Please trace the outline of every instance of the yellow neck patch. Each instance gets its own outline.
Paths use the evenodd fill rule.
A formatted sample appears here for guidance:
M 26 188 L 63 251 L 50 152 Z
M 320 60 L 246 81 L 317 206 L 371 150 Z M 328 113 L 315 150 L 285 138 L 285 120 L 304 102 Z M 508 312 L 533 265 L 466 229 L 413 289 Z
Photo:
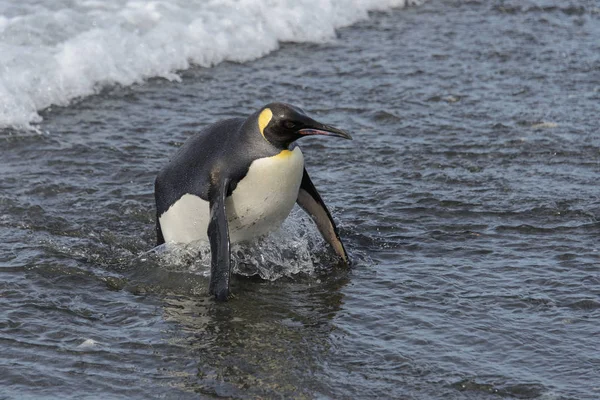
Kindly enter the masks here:
M 292 151 L 288 150 L 283 150 L 275 156 L 273 157 L 280 158 L 286 158 L 290 157 L 293 153 Z
M 262 136 L 266 139 L 264 135 L 264 130 L 268 124 L 271 120 L 273 115 L 272 111 L 268 108 L 265 108 L 259 115 L 258 120 L 258 124 L 259 130 Z

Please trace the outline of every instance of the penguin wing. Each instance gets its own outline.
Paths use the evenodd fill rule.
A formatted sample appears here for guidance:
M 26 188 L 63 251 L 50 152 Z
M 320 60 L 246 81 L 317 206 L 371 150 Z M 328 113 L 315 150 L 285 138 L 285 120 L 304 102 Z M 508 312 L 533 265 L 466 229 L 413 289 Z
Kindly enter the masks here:
M 159 246 L 165 243 L 164 237 L 162 231 L 159 220 L 160 215 L 157 211 L 155 220 L 156 228 L 156 236 L 157 240 L 156 242 L 156 246 Z
M 225 202 L 229 186 L 229 179 L 220 179 L 211 182 L 208 195 L 209 199 L 210 219 L 207 232 L 209 239 L 211 251 L 211 273 L 209 287 L 209 294 L 215 295 L 216 299 L 222 301 L 227 300 L 229 295 L 230 269 L 230 245 L 227 216 L 226 215 Z
M 349 262 L 348 256 L 339 236 L 338 230 L 326 206 L 318 192 L 314 186 L 305 168 L 297 200 L 298 205 L 308 213 L 314 221 L 324 239 L 332 246 L 336 253 L 347 266 Z

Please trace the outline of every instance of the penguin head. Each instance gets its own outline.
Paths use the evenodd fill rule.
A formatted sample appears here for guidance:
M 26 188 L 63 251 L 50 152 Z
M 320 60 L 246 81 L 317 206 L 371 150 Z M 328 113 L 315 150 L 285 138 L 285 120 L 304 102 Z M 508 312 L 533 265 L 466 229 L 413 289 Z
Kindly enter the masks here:
M 282 149 L 287 149 L 290 144 L 296 140 L 302 137 L 314 135 L 335 136 L 347 139 L 352 139 L 348 133 L 334 127 L 320 123 L 307 116 L 303 110 L 297 107 L 283 103 L 270 103 L 261 109 L 258 114 L 258 127 L 261 134 L 268 142 Z

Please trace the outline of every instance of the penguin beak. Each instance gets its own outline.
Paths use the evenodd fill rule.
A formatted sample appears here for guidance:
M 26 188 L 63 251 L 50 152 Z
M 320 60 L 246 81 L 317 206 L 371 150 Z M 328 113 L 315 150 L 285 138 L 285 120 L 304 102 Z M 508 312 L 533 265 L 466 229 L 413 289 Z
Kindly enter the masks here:
M 315 121 L 306 128 L 301 129 L 297 132 L 303 136 L 317 135 L 332 136 L 339 137 L 347 139 L 352 140 L 352 137 L 347 133 L 341 130 L 331 126 L 319 123 Z

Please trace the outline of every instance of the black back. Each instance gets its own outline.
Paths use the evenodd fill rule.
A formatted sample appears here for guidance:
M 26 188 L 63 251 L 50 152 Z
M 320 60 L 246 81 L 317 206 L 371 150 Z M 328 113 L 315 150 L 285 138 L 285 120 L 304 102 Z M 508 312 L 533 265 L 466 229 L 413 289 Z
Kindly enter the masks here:
M 250 165 L 255 159 L 277 155 L 281 150 L 270 143 L 261 135 L 258 126 L 258 112 L 247 118 L 235 118 L 221 121 L 207 127 L 188 139 L 166 166 L 160 170 L 155 182 L 155 194 L 158 218 L 173 204 L 185 194 L 192 194 L 208 201 L 208 193 L 212 176 L 218 175 L 229 178 L 230 183 L 227 196 L 234 190 L 237 184 L 246 174 Z

